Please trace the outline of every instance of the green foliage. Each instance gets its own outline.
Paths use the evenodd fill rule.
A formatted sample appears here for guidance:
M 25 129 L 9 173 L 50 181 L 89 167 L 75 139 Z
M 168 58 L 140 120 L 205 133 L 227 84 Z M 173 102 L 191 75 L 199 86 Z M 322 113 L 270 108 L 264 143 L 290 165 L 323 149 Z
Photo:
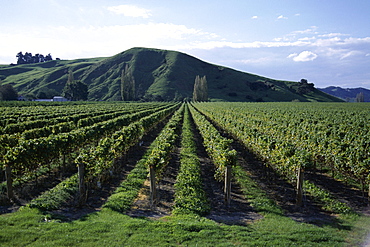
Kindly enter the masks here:
M 49 52 L 49 54 L 45 56 L 42 54 L 38 54 L 32 55 L 32 53 L 25 52 L 24 56 L 22 52 L 18 52 L 16 56 L 18 58 L 17 60 L 17 64 L 24 64 L 37 63 L 41 63 L 53 60 Z
M 159 111 L 155 109 L 143 112 L 132 114 L 132 118 L 128 122 L 129 125 L 124 127 L 110 135 L 100 139 L 98 145 L 91 148 L 83 150 L 76 159 L 76 164 L 83 163 L 86 167 L 86 180 L 90 182 L 100 181 L 106 172 L 113 169 L 113 162 L 115 159 L 120 157 L 124 154 L 141 139 L 141 137 L 166 117 L 177 109 L 179 105 L 171 105 Z M 154 159 L 153 156 L 149 159 Z
M 330 193 L 321 188 L 320 188 L 313 183 L 309 181 L 305 181 L 304 183 L 304 187 L 305 191 L 309 194 L 322 205 L 323 205 L 323 209 L 324 209 L 331 212 L 342 214 L 356 214 L 348 205 L 335 199 Z
M 205 218 L 193 215 L 182 215 L 154 220 L 139 218 L 132 218 L 126 215 L 105 208 L 100 212 L 89 215 L 81 220 L 65 223 L 54 220 L 48 215 L 42 214 L 35 209 L 25 208 L 20 211 L 12 214 L 0 216 L 0 226 L 2 230 L 0 233 L 1 245 L 8 246 L 25 246 L 29 245 L 36 246 L 122 246 L 324 246 L 346 246 L 345 238 L 349 228 L 338 229 L 298 223 L 285 217 L 267 218 L 248 226 L 228 225 L 219 224 Z M 356 226 L 361 229 L 366 229 L 367 225 L 361 226 Z
M 88 98 L 88 89 L 87 85 L 79 80 L 74 80 L 72 71 L 70 71 L 69 74 L 67 82 L 63 90 L 63 91 L 62 95 L 66 98 L 70 100 L 75 101 L 87 100 Z
M 250 202 L 252 207 L 259 213 L 263 214 L 266 218 L 268 215 L 283 216 L 283 211 L 273 200 L 269 198 L 264 190 L 253 180 L 248 175 L 240 166 L 235 166 L 233 170 L 233 174 L 237 182 L 240 186 L 246 199 Z
M 0 245 L 6 246 L 209 246 L 344 246 L 348 244 L 361 245 L 361 239 L 368 231 L 369 217 L 362 218 L 350 212 L 346 205 L 337 201 L 334 197 L 311 183 L 305 183 L 306 192 L 318 199 L 319 203 L 327 206 L 327 210 L 341 214 L 333 224 L 327 223 L 321 226 L 297 222 L 285 216 L 283 210 L 269 197 L 262 187 L 239 166 L 234 166 L 233 175 L 250 204 L 263 218 L 246 225 L 224 225 L 199 216 L 207 213 L 209 205 L 203 191 L 199 168 L 188 111 L 185 107 L 182 132 L 181 165 L 176 184 L 174 215 L 156 220 L 130 217 L 124 214 L 130 207 L 147 177 L 147 162 L 156 145 L 160 145 L 168 139 L 159 139 L 153 143 L 144 156 L 108 200 L 101 212 L 88 215 L 79 220 L 63 223 L 40 211 L 58 208 L 77 190 L 76 174 L 31 202 L 29 206 L 22 207 L 18 212 L 0 215 Z M 309 167 L 323 165 L 320 160 L 324 161 L 338 172 L 348 172 L 361 178 L 368 175 L 368 156 L 369 145 L 367 129 L 369 121 L 368 104 L 318 104 L 216 103 L 196 103 L 195 107 L 237 138 L 245 139 L 245 144 L 256 145 L 266 160 L 288 161 Z M 44 159 L 49 152 L 58 157 L 72 148 L 79 150 L 88 143 L 103 152 L 107 150 L 117 156 L 124 148 L 133 132 L 140 132 L 142 128 L 127 128 L 129 123 L 139 122 L 144 129 L 148 129 L 180 106 L 164 104 L 145 105 L 124 112 L 122 108 L 128 107 L 127 103 L 107 104 L 87 104 L 81 105 L 22 105 L 1 108 L 3 115 L 0 119 L 0 129 L 15 124 L 7 129 L 13 133 L 0 134 L 0 159 L 15 159 L 20 168 L 29 162 L 32 169 L 37 157 Z M 216 150 L 219 141 L 221 147 L 228 147 L 230 141 L 223 141 L 213 134 L 212 126 L 208 125 L 207 138 L 220 140 L 210 142 Z M 182 114 L 181 109 L 168 124 L 170 129 L 179 129 Z M 62 112 L 66 122 L 53 123 L 53 118 L 63 119 Z M 108 157 L 103 164 L 110 164 L 112 155 Z M 207 119 L 201 118 L 201 125 L 207 125 Z M 228 162 L 233 158 L 219 159 Z M 164 134 L 172 139 L 177 136 Z M 35 122 L 42 119 L 46 122 Z M 50 128 L 53 133 L 48 135 Z M 13 157 L 10 153 L 18 154 Z
M 55 187 L 44 193 L 40 196 L 33 200 L 27 205 L 31 208 L 37 208 L 44 211 L 50 210 L 54 210 L 58 209 L 74 195 L 78 192 L 78 186 L 77 173 L 71 177 L 60 183 Z
M 37 91 L 36 98 L 41 99 L 51 99 L 55 96 L 61 95 L 58 93 L 60 92 L 58 92 L 54 89 L 49 89 L 51 88 L 43 87 L 45 88 L 41 88 L 38 92 Z M 32 94 L 31 97 L 33 97 Z
M 0 135 L 1 157 L 0 161 L 3 166 L 7 165 L 11 167 L 15 178 L 23 180 L 41 169 L 51 169 L 52 161 L 72 152 L 77 148 L 80 152 L 81 157 L 91 157 L 84 147 L 92 143 L 96 143 L 99 139 L 103 139 L 102 143 L 106 143 L 104 136 L 113 133 L 124 126 L 140 119 L 141 123 L 136 129 L 128 128 L 125 133 L 127 134 L 129 130 L 137 134 L 142 135 L 141 129 L 143 125 L 147 130 L 176 108 L 176 105 L 155 103 L 145 104 L 129 104 L 118 103 L 114 104 L 100 104 L 101 112 L 112 111 L 119 114 L 108 114 L 108 117 L 91 118 L 86 125 L 79 121 L 86 117 L 89 118 L 97 114 L 98 105 L 92 104 L 90 108 L 85 105 L 76 105 L 74 108 L 67 104 L 66 108 L 50 106 L 41 107 L 17 108 L 9 107 L 9 109 L 4 109 L 3 113 L 7 116 L 5 121 L 1 122 L 0 130 L 7 134 Z M 116 141 L 112 149 L 119 153 L 118 148 L 126 139 L 120 141 Z M 96 159 L 92 162 L 84 161 L 92 165 L 101 160 L 105 157 L 103 156 Z M 69 115 L 69 113 L 83 109 L 84 113 Z M 122 114 L 122 105 L 126 112 L 137 112 L 130 114 Z M 91 154 L 104 150 L 102 146 Z M 153 114 L 157 117 L 148 117 L 148 115 Z M 54 112 L 59 108 L 62 112 Z M 62 117 L 63 111 L 66 116 Z M 80 157 L 77 161 L 82 162 Z M 24 120 L 17 123 L 15 123 L 20 120 Z
M 151 155 L 148 159 L 146 163 L 147 167 L 153 167 L 156 171 L 156 176 L 159 177 L 161 173 L 168 163 L 170 158 L 170 155 L 174 147 L 175 141 L 177 137 L 177 133 L 181 125 L 180 124 L 183 117 L 184 107 L 183 103 L 180 108 L 169 121 L 161 132 L 155 140 L 156 144 L 152 151 Z
M 207 119 L 192 106 L 191 105 L 190 110 L 191 114 L 198 129 L 203 138 L 203 144 L 205 147 L 208 154 L 217 168 L 214 175 L 217 180 L 223 181 L 225 172 L 227 166 L 234 166 L 236 163 L 236 156 L 237 154 L 235 150 L 229 147 L 232 141 L 231 139 L 224 138 L 217 130 Z
M 178 125 L 180 120 L 182 119 L 183 105 L 174 115 L 161 132 L 156 139 L 151 145 L 149 149 L 140 161 L 136 165 L 135 167 L 121 184 L 119 188 L 110 196 L 107 202 L 104 207 L 115 211 L 122 212 L 122 213 L 130 209 L 132 202 L 136 198 L 139 191 L 148 175 L 148 165 L 154 165 L 158 169 L 162 168 L 162 166 L 169 160 L 165 160 L 170 150 L 166 152 L 157 153 L 161 149 L 158 147 L 163 147 L 163 143 L 167 144 L 169 140 L 164 140 L 162 136 L 168 136 L 168 132 Z M 153 118 L 154 114 L 148 117 Z M 174 137 L 172 135 L 171 142 Z M 159 163 L 162 159 L 163 163 Z
M 369 155 L 368 151 L 369 145 L 367 129 L 369 119 L 368 110 L 368 105 L 359 106 L 346 104 L 319 104 L 269 103 L 260 104 L 228 103 L 197 103 L 195 107 L 236 138 L 250 150 L 263 159 L 276 171 L 293 183 L 297 180 L 296 171 L 301 168 L 309 170 L 326 167 L 331 170 L 335 170 L 347 177 L 355 179 L 359 185 L 369 184 Z M 313 184 L 305 181 L 305 189 L 327 210 L 343 213 L 348 212 L 349 207 L 333 198 Z
M 145 163 L 150 154 L 152 146 L 146 153 L 141 160 L 137 163 L 135 167 L 121 184 L 108 199 L 108 201 L 104 204 L 104 208 L 108 208 L 115 211 L 123 213 L 129 210 L 135 198 L 137 197 L 138 193 L 147 177 L 148 172 L 147 171 L 147 167 Z
M 175 189 L 176 189 L 175 196 L 175 205 L 172 213 L 176 215 L 181 214 L 189 214 L 206 215 L 210 210 L 210 205 L 203 189 L 200 166 L 200 162 L 197 156 L 195 143 L 193 139 L 194 138 L 188 106 L 186 104 L 182 133 L 180 160 L 181 166 L 176 180 Z
M 18 100 L 18 94 L 16 90 L 14 89 L 12 85 L 8 84 L 2 85 L 2 84 L 0 80 L 0 101 L 1 101 Z

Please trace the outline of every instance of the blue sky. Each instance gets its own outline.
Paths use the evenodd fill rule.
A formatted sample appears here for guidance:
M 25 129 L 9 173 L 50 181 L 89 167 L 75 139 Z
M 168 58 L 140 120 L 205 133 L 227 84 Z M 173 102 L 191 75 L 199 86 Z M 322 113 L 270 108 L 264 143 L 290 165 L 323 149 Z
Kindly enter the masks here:
M 237 0 L 221 1 L 189 0 L 185 1 L 173 0 L 29 0 L 0 0 L 0 64 L 16 63 L 16 55 L 19 51 L 46 54 L 50 53 L 54 58 L 69 59 L 111 56 L 133 47 L 147 47 L 180 51 L 209 62 L 276 79 L 296 81 L 305 78 L 319 87 L 333 86 L 370 88 L 370 0 L 273 0 Z

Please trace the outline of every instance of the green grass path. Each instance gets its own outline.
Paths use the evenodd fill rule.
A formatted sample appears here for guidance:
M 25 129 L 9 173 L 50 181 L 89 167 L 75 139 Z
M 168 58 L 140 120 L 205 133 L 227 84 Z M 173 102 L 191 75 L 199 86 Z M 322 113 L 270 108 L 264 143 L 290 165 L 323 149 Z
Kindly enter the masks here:
M 330 226 L 322 227 L 297 223 L 285 217 L 276 215 L 266 215 L 265 218 L 256 223 L 246 226 L 236 226 L 222 225 L 202 217 L 189 215 L 168 217 L 156 221 L 142 218 L 133 218 L 109 209 L 104 209 L 100 212 L 89 215 L 82 219 L 76 221 L 65 223 L 51 220 L 36 209 L 25 208 L 18 212 L 6 215 L 0 216 L 0 245 L 5 246 L 342 246 L 348 230 L 339 230 Z

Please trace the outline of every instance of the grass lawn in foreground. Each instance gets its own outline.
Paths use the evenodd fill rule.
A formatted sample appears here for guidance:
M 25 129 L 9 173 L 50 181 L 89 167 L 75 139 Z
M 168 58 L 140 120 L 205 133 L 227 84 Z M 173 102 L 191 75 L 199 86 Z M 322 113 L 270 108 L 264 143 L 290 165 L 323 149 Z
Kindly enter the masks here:
M 356 217 L 344 220 L 339 220 L 338 224 L 319 227 L 314 225 L 299 223 L 280 215 L 267 213 L 262 220 L 246 226 L 229 225 L 219 224 L 206 218 L 193 215 L 184 215 L 165 217 L 158 220 L 152 220 L 144 218 L 132 218 L 126 215 L 105 208 L 100 212 L 89 215 L 79 220 L 68 222 L 63 222 L 51 219 L 50 215 L 46 215 L 36 209 L 24 208 L 18 212 L 0 216 L 0 246 L 7 246 L 236 246 L 346 246 L 346 237 L 353 243 L 358 243 L 360 237 L 369 222 L 368 218 L 363 218 L 362 223 L 355 224 Z M 357 233 L 350 232 L 351 229 L 357 229 Z

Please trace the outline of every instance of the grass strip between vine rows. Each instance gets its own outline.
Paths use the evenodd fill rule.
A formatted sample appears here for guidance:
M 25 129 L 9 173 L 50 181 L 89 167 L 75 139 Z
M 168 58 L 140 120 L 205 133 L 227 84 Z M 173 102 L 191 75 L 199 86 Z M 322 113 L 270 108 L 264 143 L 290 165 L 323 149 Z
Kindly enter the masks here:
M 193 130 L 191 124 L 191 120 L 188 107 L 186 104 L 182 133 L 180 160 L 180 168 L 175 186 L 175 205 L 173 210 L 173 214 L 189 214 L 206 215 L 210 210 L 210 205 L 205 192 L 203 189 L 203 183 L 201 177 L 200 161 L 196 153 L 196 146 L 194 140 Z
M 172 148 L 166 152 L 158 153 L 154 151 L 158 149 L 157 147 L 163 145 L 163 142 L 167 141 L 163 139 L 162 135 L 168 135 L 168 128 L 173 128 L 177 126 L 182 118 L 179 118 L 179 114 L 183 114 L 184 105 L 176 111 L 174 115 L 166 125 L 145 154 L 135 167 L 130 173 L 127 177 L 110 197 L 109 196 L 107 203 L 103 206 L 106 208 L 123 213 L 129 210 L 134 200 L 137 196 L 139 191 L 143 185 L 148 176 L 148 164 L 154 159 L 158 161 L 164 160 L 172 150 Z M 175 138 L 172 134 L 171 138 Z M 160 157 L 156 156 L 160 155 Z
M 38 197 L 32 200 L 27 206 L 33 208 L 37 208 L 43 211 L 59 209 L 62 205 L 65 202 L 78 192 L 78 177 L 76 173 L 74 175 L 66 179 L 53 188 L 47 191 Z

